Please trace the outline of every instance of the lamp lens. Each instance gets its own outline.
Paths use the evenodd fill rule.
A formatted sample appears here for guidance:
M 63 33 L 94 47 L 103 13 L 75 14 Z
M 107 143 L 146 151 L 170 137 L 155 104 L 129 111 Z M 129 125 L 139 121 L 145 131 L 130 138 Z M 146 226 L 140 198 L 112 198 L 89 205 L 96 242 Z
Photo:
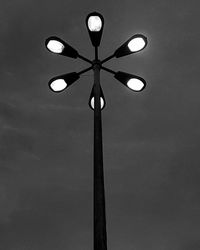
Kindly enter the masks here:
M 47 45 L 47 47 L 51 52 L 58 53 L 58 54 L 63 52 L 64 48 L 64 46 L 60 41 L 54 40 L 50 40 Z
M 128 48 L 129 48 L 131 52 L 136 52 L 141 50 L 145 47 L 146 43 L 144 39 L 141 37 L 135 37 L 137 38 L 133 38 L 128 44 Z
M 53 91 L 58 92 L 64 90 L 67 86 L 67 84 L 64 79 L 58 79 L 56 80 L 52 82 L 51 82 L 50 86 Z
M 104 106 L 104 101 L 102 97 L 100 97 L 101 107 L 102 110 Z M 91 102 L 91 106 L 93 110 L 94 108 L 94 97 L 92 97 Z
M 90 31 L 95 32 L 99 32 L 101 30 L 102 26 L 102 21 L 100 17 L 98 16 L 90 16 L 88 20 L 88 27 Z
M 127 86 L 131 89 L 135 91 L 141 91 L 144 87 L 144 83 L 140 80 L 136 78 L 134 78 L 130 79 L 127 83 Z

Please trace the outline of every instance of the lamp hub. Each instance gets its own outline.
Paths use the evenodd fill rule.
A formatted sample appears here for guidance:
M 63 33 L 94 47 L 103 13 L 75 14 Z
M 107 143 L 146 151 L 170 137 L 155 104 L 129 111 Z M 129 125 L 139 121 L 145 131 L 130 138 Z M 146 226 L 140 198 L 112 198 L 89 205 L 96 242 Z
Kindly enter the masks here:
M 99 60 L 93 60 L 92 65 L 93 65 L 93 69 L 97 68 L 100 69 L 101 69 L 101 61 Z

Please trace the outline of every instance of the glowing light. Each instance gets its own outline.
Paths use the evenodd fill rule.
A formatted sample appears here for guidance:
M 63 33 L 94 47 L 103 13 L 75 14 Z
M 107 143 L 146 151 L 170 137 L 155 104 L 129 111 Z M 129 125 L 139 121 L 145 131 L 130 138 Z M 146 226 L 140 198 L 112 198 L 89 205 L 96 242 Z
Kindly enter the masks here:
M 47 47 L 51 52 L 58 53 L 58 54 L 62 53 L 64 49 L 64 45 L 59 41 L 55 40 L 50 40 L 47 45 Z
M 90 31 L 95 32 L 99 32 L 101 30 L 102 26 L 102 21 L 100 17 L 98 16 L 90 16 L 88 20 L 88 27 Z
M 100 97 L 101 107 L 102 110 L 104 106 L 104 101 L 102 97 Z M 92 97 L 91 102 L 91 106 L 94 110 L 94 97 Z
M 135 91 L 141 91 L 144 87 L 144 83 L 140 80 L 136 78 L 134 78 L 130 79 L 127 83 L 127 86 L 131 89 Z
M 55 81 L 51 82 L 50 86 L 53 91 L 58 92 L 64 90 L 67 86 L 67 84 L 64 79 L 56 79 L 58 80 L 53 80 Z
M 128 48 L 129 48 L 131 52 L 136 52 L 141 50 L 145 47 L 146 43 L 144 39 L 141 37 L 135 37 L 137 38 L 133 38 L 128 44 Z

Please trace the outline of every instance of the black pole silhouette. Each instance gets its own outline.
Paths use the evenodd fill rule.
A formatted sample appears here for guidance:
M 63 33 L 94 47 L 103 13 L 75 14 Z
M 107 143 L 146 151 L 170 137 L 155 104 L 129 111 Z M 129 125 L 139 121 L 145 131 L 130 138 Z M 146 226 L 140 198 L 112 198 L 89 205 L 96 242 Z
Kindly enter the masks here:
M 94 250 L 107 250 L 107 243 L 106 226 L 105 203 L 104 177 L 103 168 L 103 156 L 102 133 L 102 126 L 101 111 L 100 88 L 100 70 L 101 66 L 99 65 L 97 60 L 97 63 L 94 63 L 93 69 L 94 71 Z

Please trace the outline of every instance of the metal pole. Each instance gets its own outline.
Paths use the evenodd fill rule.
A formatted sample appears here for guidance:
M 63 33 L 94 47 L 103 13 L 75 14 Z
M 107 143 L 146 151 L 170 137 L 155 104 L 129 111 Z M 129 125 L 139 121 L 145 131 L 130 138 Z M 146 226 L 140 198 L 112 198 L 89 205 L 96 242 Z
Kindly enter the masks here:
M 102 134 L 102 125 L 101 114 L 100 91 L 100 66 L 98 63 L 94 63 L 93 67 L 94 73 L 94 250 L 107 250 L 107 245 L 106 226 L 105 203 L 104 177 L 103 170 L 103 157 Z

